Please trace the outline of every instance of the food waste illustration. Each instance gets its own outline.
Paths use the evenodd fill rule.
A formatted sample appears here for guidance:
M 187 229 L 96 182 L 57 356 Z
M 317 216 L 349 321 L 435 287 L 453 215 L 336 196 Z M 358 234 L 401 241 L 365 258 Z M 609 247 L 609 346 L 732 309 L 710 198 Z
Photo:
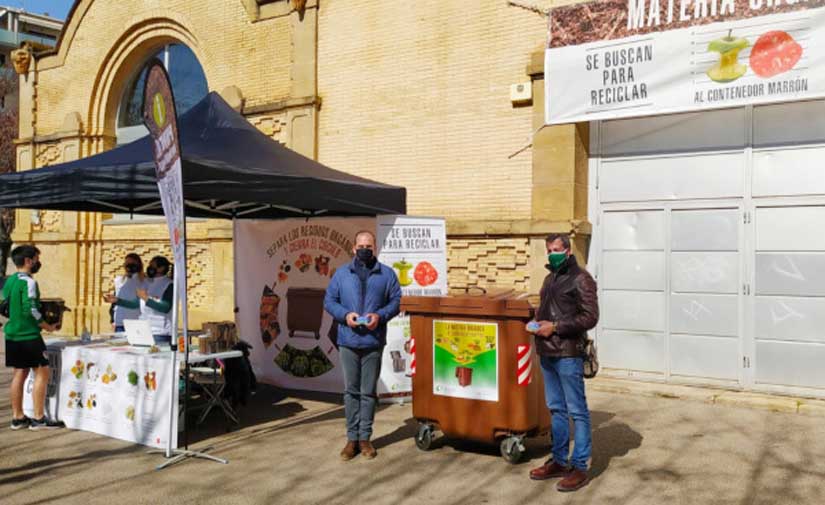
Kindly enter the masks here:
M 481 378 L 485 386 L 492 385 L 490 379 L 495 383 L 497 363 L 497 355 L 495 325 L 488 325 L 468 323 L 437 321 L 435 325 L 434 337 L 436 365 L 436 378 L 446 379 L 446 373 L 450 373 L 455 384 L 463 388 L 473 385 L 474 380 Z
M 334 322 L 324 309 L 326 287 L 338 268 L 351 262 L 353 244 L 349 233 L 342 233 L 331 227 L 322 224 L 310 225 L 295 226 L 276 236 L 268 252 L 272 272 L 265 275 L 260 289 L 259 328 L 264 349 L 274 349 L 276 352 L 271 362 L 286 374 L 299 378 L 314 378 L 325 374 L 335 367 L 328 354 L 337 350 L 337 336 Z
M 406 258 L 400 261 L 394 262 L 392 266 L 395 269 L 399 279 L 399 284 L 403 287 L 409 287 L 415 283 L 420 286 L 425 287 L 433 285 L 438 279 L 438 273 L 436 268 L 428 261 L 422 261 L 415 265 L 406 261 Z M 413 272 L 412 279 L 410 276 L 411 269 Z
M 752 47 L 746 38 L 733 35 L 733 31 L 729 30 L 726 36 L 713 40 L 708 44 L 707 52 L 719 54 L 719 60 L 705 72 L 712 81 L 719 83 L 727 83 L 735 81 L 747 74 L 749 67 L 758 78 L 770 78 L 792 70 L 802 57 L 803 48 L 789 33 L 779 30 L 770 31 L 760 35 Z M 740 61 L 740 53 L 750 47 L 748 65 Z

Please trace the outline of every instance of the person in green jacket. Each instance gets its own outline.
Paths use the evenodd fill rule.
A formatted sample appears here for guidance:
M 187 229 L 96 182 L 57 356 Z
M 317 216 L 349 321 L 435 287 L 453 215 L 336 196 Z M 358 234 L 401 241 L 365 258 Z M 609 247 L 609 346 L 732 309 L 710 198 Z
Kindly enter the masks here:
M 42 265 L 39 259 L 40 250 L 31 245 L 23 245 L 14 249 L 10 255 L 18 271 L 7 279 L 2 290 L 2 299 L 9 301 L 9 319 L 4 328 L 6 351 L 6 366 L 14 369 L 11 385 L 12 418 L 11 429 L 16 430 L 24 428 L 35 430 L 62 428 L 64 423 L 54 420 L 47 419 L 44 412 L 46 393 L 50 375 L 48 360 L 45 355 L 46 347 L 41 335 L 41 330 L 52 332 L 56 331 L 55 327 L 45 322 L 40 311 L 40 295 L 37 283 L 32 276 L 38 272 Z M 31 368 L 35 374 L 32 396 L 34 407 L 34 419 L 27 418 L 23 411 L 24 385 Z

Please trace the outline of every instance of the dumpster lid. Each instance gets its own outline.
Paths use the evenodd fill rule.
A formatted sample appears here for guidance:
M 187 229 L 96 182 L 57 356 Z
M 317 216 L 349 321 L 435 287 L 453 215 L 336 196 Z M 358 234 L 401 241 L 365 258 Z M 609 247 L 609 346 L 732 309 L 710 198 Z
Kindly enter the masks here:
M 488 315 L 492 317 L 509 317 L 528 318 L 532 317 L 532 307 L 527 299 L 528 294 L 518 292 L 512 289 L 493 288 L 489 290 L 478 287 L 472 287 L 465 290 L 464 294 L 437 297 L 417 296 L 406 296 L 402 298 L 402 310 L 413 314 L 418 313 L 467 315 Z

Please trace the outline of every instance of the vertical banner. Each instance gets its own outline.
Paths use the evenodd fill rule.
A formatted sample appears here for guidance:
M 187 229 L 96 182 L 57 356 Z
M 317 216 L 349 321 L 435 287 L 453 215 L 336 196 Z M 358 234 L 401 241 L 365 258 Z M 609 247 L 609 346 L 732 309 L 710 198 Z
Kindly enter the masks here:
M 235 222 L 234 237 L 236 242 L 235 275 L 238 332 L 253 345 L 250 359 L 257 377 L 262 382 L 289 389 L 341 393 L 343 389 L 343 375 L 339 365 L 337 341 L 337 326 L 330 315 L 325 312 L 323 302 L 328 283 L 338 268 L 348 268 L 351 261 L 355 234 L 362 230 L 375 230 L 375 220 L 371 218 L 319 218 L 321 219 L 245 220 Z
M 443 296 L 448 293 L 447 276 L 446 224 L 444 219 L 396 215 L 377 217 L 377 235 L 380 261 L 396 270 L 404 296 Z M 379 397 L 385 398 L 400 398 L 411 395 L 414 361 L 409 316 L 401 315 L 389 323 L 386 346 L 382 362 L 382 371 L 378 386 Z
M 168 75 L 160 60 L 154 59 L 149 66 L 144 89 L 143 120 L 152 138 L 157 180 L 161 201 L 169 231 L 175 267 L 174 285 L 172 349 L 177 345 L 178 322 L 181 314 L 185 330 L 187 326 L 187 281 L 185 245 L 185 217 L 181 157 L 175 104 Z M 174 373 L 170 380 L 169 387 L 172 391 L 169 408 L 170 412 L 169 437 L 167 446 L 166 457 L 171 457 L 171 450 L 177 446 L 177 412 L 178 382 Z M 173 351 L 171 361 L 172 370 L 177 370 L 176 354 Z M 185 346 L 189 345 L 188 338 L 184 338 Z
M 184 224 L 185 217 L 181 157 L 175 105 L 167 72 L 159 60 L 153 60 L 147 73 L 144 97 L 144 123 L 152 136 L 157 180 L 162 204 L 169 231 L 175 266 L 175 307 L 180 306 L 183 312 L 187 310 L 185 241 Z

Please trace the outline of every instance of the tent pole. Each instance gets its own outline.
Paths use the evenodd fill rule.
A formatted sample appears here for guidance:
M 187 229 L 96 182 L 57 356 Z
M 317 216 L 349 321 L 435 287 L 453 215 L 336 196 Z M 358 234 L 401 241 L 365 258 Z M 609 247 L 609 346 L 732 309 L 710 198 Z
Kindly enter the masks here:
M 183 327 L 184 345 L 185 363 L 184 367 L 185 371 L 185 378 L 184 382 L 185 386 L 184 401 L 184 415 L 185 421 L 183 429 L 184 439 L 184 450 L 188 450 L 188 430 L 187 426 L 188 422 L 188 403 L 190 392 L 189 336 L 188 333 L 188 307 L 182 307 L 183 317 Z M 184 261 L 188 273 L 188 254 L 187 231 L 187 224 L 184 211 L 183 227 Z M 188 278 L 182 279 L 183 288 L 187 293 L 186 299 L 188 300 Z
M 171 450 L 171 435 L 167 446 L 166 461 L 155 468 L 161 470 L 187 458 L 201 458 L 224 464 L 228 464 L 227 460 L 201 452 L 188 449 L 188 430 L 187 426 L 189 387 L 189 372 L 190 374 L 188 335 L 188 309 L 186 304 L 181 304 L 184 342 L 184 356 L 185 392 L 183 409 L 184 415 L 183 431 L 184 435 L 184 449 Z M 172 348 L 173 364 L 176 365 L 175 361 L 177 342 L 177 313 L 173 313 L 174 325 Z M 178 370 L 175 369 L 173 375 L 173 386 L 177 393 L 178 383 Z M 186 219 L 184 214 L 183 225 L 183 240 L 186 245 Z M 175 272 L 175 286 L 173 292 L 177 293 L 177 277 L 181 269 L 177 268 Z M 185 277 L 182 282 L 184 291 L 189 283 Z M 184 246 L 184 262 L 186 265 L 187 252 L 188 248 Z M 173 395 L 172 409 L 178 408 Z M 175 294 L 174 299 L 176 309 L 179 296 Z M 173 424 L 170 418 L 170 434 L 173 428 Z M 174 409 L 171 414 L 175 414 Z

